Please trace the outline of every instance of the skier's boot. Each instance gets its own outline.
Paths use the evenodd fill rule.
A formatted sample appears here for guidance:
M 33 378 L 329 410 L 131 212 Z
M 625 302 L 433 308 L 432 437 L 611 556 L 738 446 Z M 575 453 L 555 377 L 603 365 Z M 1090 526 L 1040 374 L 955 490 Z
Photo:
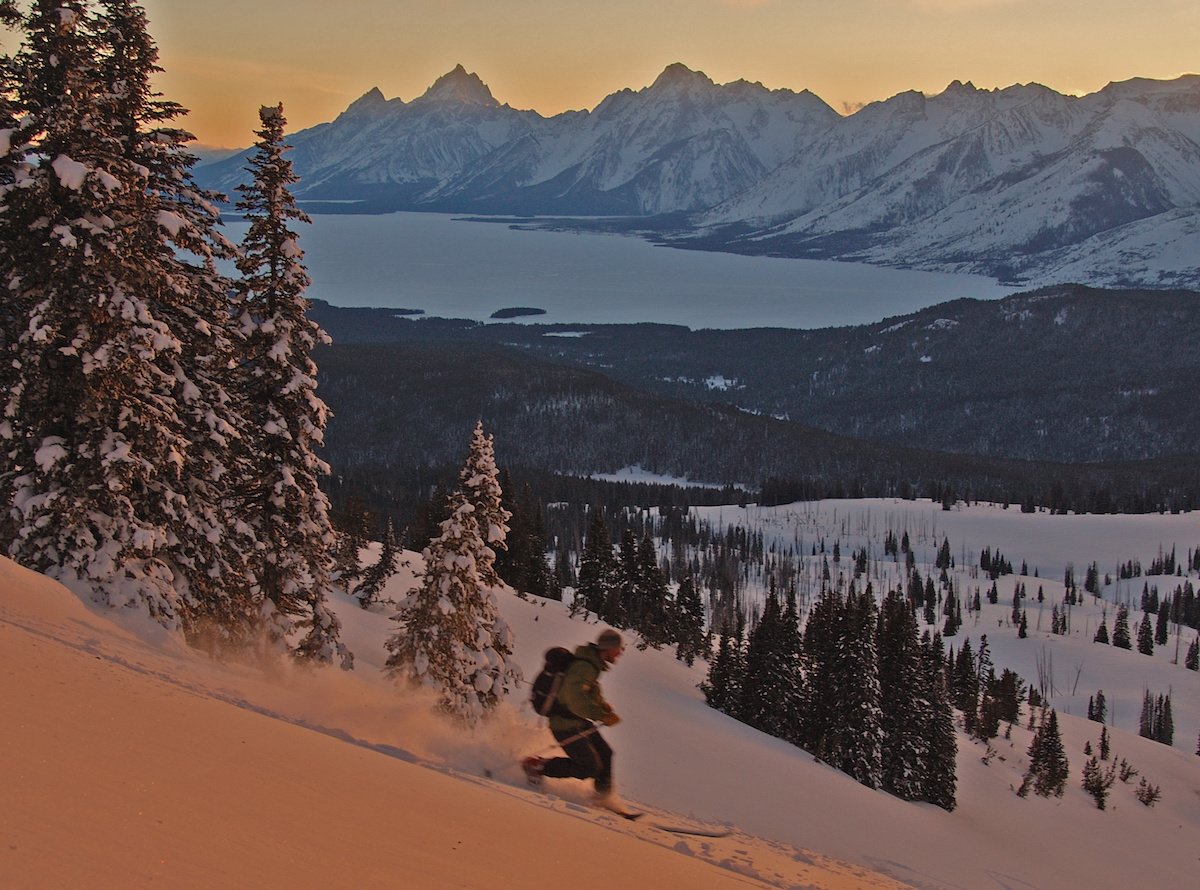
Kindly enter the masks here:
M 544 759 L 532 756 L 524 759 L 521 763 L 522 768 L 526 776 L 529 785 L 535 787 L 541 787 L 543 780 Z
M 640 817 L 642 813 L 630 810 L 623 801 L 615 795 L 610 788 L 603 791 L 597 790 L 592 796 L 590 801 L 592 806 L 610 811 L 627 819 L 635 819 Z

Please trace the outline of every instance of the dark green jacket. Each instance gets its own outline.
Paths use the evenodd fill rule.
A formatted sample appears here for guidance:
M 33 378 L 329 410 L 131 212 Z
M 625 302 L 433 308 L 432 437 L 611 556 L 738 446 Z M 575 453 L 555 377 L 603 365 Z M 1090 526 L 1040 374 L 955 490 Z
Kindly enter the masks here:
M 570 711 L 571 715 L 560 716 L 556 714 L 549 717 L 549 724 L 552 731 L 568 731 L 585 729 L 590 721 L 598 721 L 614 711 L 603 697 L 599 682 L 600 674 L 609 668 L 600 655 L 598 647 L 593 643 L 580 645 L 574 652 L 574 659 L 568 668 L 556 700 Z

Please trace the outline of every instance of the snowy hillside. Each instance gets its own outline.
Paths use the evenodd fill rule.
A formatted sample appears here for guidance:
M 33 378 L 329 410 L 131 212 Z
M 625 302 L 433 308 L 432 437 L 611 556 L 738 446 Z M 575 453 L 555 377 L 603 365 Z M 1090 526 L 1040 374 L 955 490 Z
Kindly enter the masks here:
M 843 117 L 809 91 L 774 90 L 742 81 L 722 85 L 676 62 L 645 88 L 612 93 L 595 108 L 549 117 L 501 104 L 478 76 L 458 66 L 410 103 L 370 90 L 335 120 L 292 135 L 299 196 L 317 209 L 370 212 L 410 209 L 497 214 L 671 216 L 639 226 L 674 244 L 754 254 L 848 260 L 940 271 L 970 272 L 1036 285 L 1073 281 L 1104 286 L 1193 287 L 1200 283 L 1196 229 L 1200 206 L 1200 75 L 1186 75 L 1171 81 L 1129 80 L 1083 97 L 1064 95 L 1034 83 L 987 91 L 956 80 L 937 96 L 907 91 Z M 228 192 L 245 177 L 243 156 L 198 168 L 201 181 Z
M 987 632 L 995 663 L 1035 681 L 1035 662 L 1049 663 L 1071 774 L 1064 798 L 1016 797 L 1031 733 L 1021 724 L 992 742 L 995 754 L 960 736 L 957 809 L 952 813 L 871 791 L 792 746 L 762 735 L 706 707 L 696 687 L 705 667 L 686 668 L 667 652 L 629 650 L 605 681 L 605 691 L 624 721 L 606 732 L 616 751 L 617 790 L 628 802 L 699 824 L 733 826 L 730 838 L 679 837 L 585 808 L 582 783 L 552 780 L 545 795 L 525 789 L 514 759 L 547 746 L 549 735 L 519 701 L 505 706 L 487 727 L 467 736 L 430 715 L 423 698 L 382 681 L 383 641 L 391 631 L 387 606 L 368 612 L 345 600 L 333 602 L 357 657 L 355 672 L 301 672 L 279 664 L 218 666 L 129 613 L 89 611 L 61 587 L 0 559 L 0 656 L 4 672 L 0 737 L 9 805 L 1 809 L 0 870 L 22 886 L 265 886 L 558 887 L 568 867 L 573 886 L 770 887 L 1021 887 L 1048 888 L 1184 887 L 1193 883 L 1200 830 L 1200 759 L 1193 753 L 1200 724 L 1200 675 L 1174 663 L 1174 643 L 1147 656 L 1090 642 L 1103 605 L 1089 596 L 1073 610 L 1070 635 L 1052 635 L 1029 601 L 1030 636 L 1022 641 L 1006 623 L 1015 576 L 1000 577 L 1000 602 L 972 615 L 951 645 Z M 760 529 L 766 541 L 808 553 L 814 545 L 871 546 L 871 574 L 884 578 L 893 570 L 878 545 L 889 529 L 904 528 L 923 570 L 948 539 L 964 585 L 984 546 L 1037 573 L 1019 580 L 1044 587 L 1046 611 L 1062 595 L 1063 568 L 1099 562 L 1101 573 L 1132 559 L 1147 567 L 1164 550 L 1186 552 L 1200 542 L 1195 516 L 1051 516 L 982 505 L 948 511 L 918 501 L 848 501 L 771 508 L 706 508 L 706 518 Z M 1100 726 L 1080 716 L 1097 688 L 1109 698 L 1113 751 L 1164 793 L 1150 809 L 1119 781 L 1104 812 L 1079 788 L 1085 742 L 1097 745 Z M 526 601 L 502 591 L 502 608 L 516 635 L 518 660 L 529 678 L 546 647 L 592 640 L 600 628 L 569 619 L 560 603 Z M 1144 689 L 1173 693 L 1176 743 L 1171 747 L 1136 736 L 1136 708 Z M 1165 590 L 1183 577 L 1154 576 L 1113 583 L 1103 591 L 1110 602 L 1137 598 L 1146 580 Z M 398 597 L 412 582 L 412 555 L 385 592 Z

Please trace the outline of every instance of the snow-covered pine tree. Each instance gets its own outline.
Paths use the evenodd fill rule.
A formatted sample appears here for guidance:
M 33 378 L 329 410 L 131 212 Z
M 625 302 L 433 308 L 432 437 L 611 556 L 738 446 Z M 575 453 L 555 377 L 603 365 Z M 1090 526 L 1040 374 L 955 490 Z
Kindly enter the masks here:
M 6 349 L 7 395 L 0 424 L 2 540 L 13 558 L 110 605 L 140 605 L 165 626 L 182 629 L 193 642 L 246 637 L 257 619 L 247 571 L 248 531 L 236 518 L 225 489 L 231 446 L 243 425 L 226 390 L 233 351 L 227 280 L 217 273 L 213 258 L 232 256 L 232 247 L 215 231 L 220 218 L 210 195 L 195 188 L 190 171 L 195 159 L 182 148 L 191 135 L 165 126 L 182 111 L 150 90 L 158 57 L 141 8 L 127 0 L 98 3 L 38 0 L 24 21 L 25 41 L 12 62 L 16 80 L 11 109 L 24 123 L 6 139 L 22 153 L 23 166 L 15 172 L 19 187 L 0 190 L 0 285 L 16 318 L 17 338 Z
M 740 691 L 739 720 L 778 738 L 792 739 L 798 704 L 796 697 L 800 682 L 798 654 L 795 648 L 796 635 L 789 631 L 788 623 L 791 619 L 779 600 L 773 581 L 760 619 L 750 634 L 746 650 L 745 668 Z
M 930 704 L 924 730 L 929 749 L 921 773 L 922 787 L 921 798 L 948 811 L 953 811 L 956 806 L 957 775 L 957 738 L 954 725 L 954 711 L 946 681 L 945 660 L 941 637 L 935 634 L 931 639 L 927 630 L 922 639 L 922 680 Z
M 495 549 L 505 549 L 511 514 L 503 505 L 503 493 L 499 482 L 498 469 L 495 461 L 493 436 L 484 434 L 482 421 L 477 421 L 464 465 L 459 474 L 460 487 L 475 510 L 475 516 L 483 546 L 477 556 L 478 568 L 482 582 L 491 588 L 502 583 L 495 569 Z
M 353 595 L 358 599 L 360 607 L 367 609 L 378 601 L 378 597 L 385 583 L 398 571 L 398 547 L 391 518 L 387 520 L 381 547 L 379 558 L 362 573 L 361 581 L 353 589 Z
M 451 495 L 451 515 L 441 524 L 441 534 L 424 550 L 425 568 L 420 585 L 401 602 L 394 617 L 399 627 L 387 641 L 386 673 L 393 678 L 405 678 L 435 691 L 440 709 L 467 724 L 475 724 L 515 688 L 522 676 L 513 659 L 513 635 L 500 613 L 494 591 L 483 583 L 478 559 L 484 548 L 473 505 L 462 490 Z
M 835 703 L 839 694 L 837 686 L 838 675 L 834 672 L 834 652 L 839 615 L 845 609 L 844 600 L 839 589 L 827 584 L 822 587 L 821 595 L 811 608 L 803 631 L 802 664 L 805 678 L 803 706 L 801 710 L 798 745 L 824 760 L 828 738 L 831 742 L 831 729 L 835 714 Z
M 881 725 L 883 730 L 882 755 L 882 789 L 906 800 L 922 799 L 922 772 L 929 745 L 926 733 L 930 704 L 922 670 L 922 657 L 915 613 L 909 600 L 898 591 L 887 592 L 880 609 L 877 637 L 879 670 Z
M 834 704 L 834 716 L 827 739 L 827 755 L 830 762 L 867 787 L 879 788 L 882 778 L 881 748 L 883 736 L 880 707 L 879 669 L 876 644 L 877 608 L 870 588 L 858 593 L 852 584 L 837 624 L 832 668 L 836 676 L 835 685 L 839 692 Z
M 1185 668 L 1194 671 L 1200 671 L 1200 635 L 1190 643 L 1186 653 L 1184 662 Z
M 255 536 L 255 569 L 268 634 L 282 645 L 293 638 L 297 657 L 327 663 L 337 658 L 348 669 L 353 657 L 340 640 L 340 622 L 327 606 L 336 544 L 327 498 L 317 482 L 330 468 L 319 456 L 329 411 L 317 394 L 316 367 L 311 355 L 314 347 L 330 339 L 307 315 L 308 303 L 304 294 L 310 282 L 293 224 L 311 222 L 297 206 L 289 188 L 298 181 L 286 156 L 283 106 L 261 107 L 259 137 L 248 165 L 251 181 L 238 187 L 241 197 L 236 205 L 249 223 L 238 262 L 237 321 L 242 335 L 238 387 L 247 423 L 240 444 L 236 483 L 240 514 Z

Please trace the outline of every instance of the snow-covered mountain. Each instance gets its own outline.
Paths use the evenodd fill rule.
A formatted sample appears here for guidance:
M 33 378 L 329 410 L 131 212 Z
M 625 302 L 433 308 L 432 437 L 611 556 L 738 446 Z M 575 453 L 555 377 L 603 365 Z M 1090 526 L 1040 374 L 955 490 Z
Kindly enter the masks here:
M 1200 146 L 1193 136 L 1200 117 L 1200 77 L 1164 83 L 1118 84 L 1086 98 L 1066 97 L 1034 84 L 987 92 L 958 82 L 936 97 L 907 93 L 867 108 L 842 123 L 755 186 L 701 217 L 706 235 L 737 249 L 807 256 L 847 258 L 932 269 L 976 272 L 1045 283 L 1068 280 L 1183 287 L 1200 281 L 1195 233 L 1200 200 Z M 1182 238 L 1190 244 L 1189 256 L 1162 257 L 1159 248 Z
M 1103 285 L 1196 286 L 1200 280 L 1200 75 L 1187 75 L 1171 81 L 1129 80 L 1084 97 L 1067 96 L 1033 83 L 989 91 L 956 81 L 935 97 L 909 91 L 842 117 L 809 91 L 774 90 L 742 81 L 721 85 L 679 63 L 668 66 L 649 87 L 612 93 L 594 109 L 546 117 L 499 103 L 480 79 L 459 66 L 408 104 L 372 89 L 333 121 L 292 135 L 300 200 L 341 202 L 343 212 L 415 209 L 487 213 L 672 216 L 669 222 L 638 223 L 683 246 L 791 256 L 846 259 L 929 269 L 975 272 L 1037 284 L 1074 280 Z M 203 183 L 229 192 L 244 176 L 244 155 L 199 168 Z
M 615 92 L 592 111 L 569 112 L 550 118 L 500 104 L 477 76 L 458 66 L 411 103 L 385 98 L 377 88 L 366 93 L 335 120 L 292 135 L 294 167 L 302 179 L 295 192 L 300 199 L 365 201 L 374 209 L 416 208 L 497 212 L 654 214 L 707 209 L 752 186 L 837 120 L 837 114 L 813 93 L 773 90 L 743 81 L 721 85 L 681 64 L 672 64 L 646 89 Z M 227 191 L 243 179 L 244 156 L 201 169 L 204 182 Z

